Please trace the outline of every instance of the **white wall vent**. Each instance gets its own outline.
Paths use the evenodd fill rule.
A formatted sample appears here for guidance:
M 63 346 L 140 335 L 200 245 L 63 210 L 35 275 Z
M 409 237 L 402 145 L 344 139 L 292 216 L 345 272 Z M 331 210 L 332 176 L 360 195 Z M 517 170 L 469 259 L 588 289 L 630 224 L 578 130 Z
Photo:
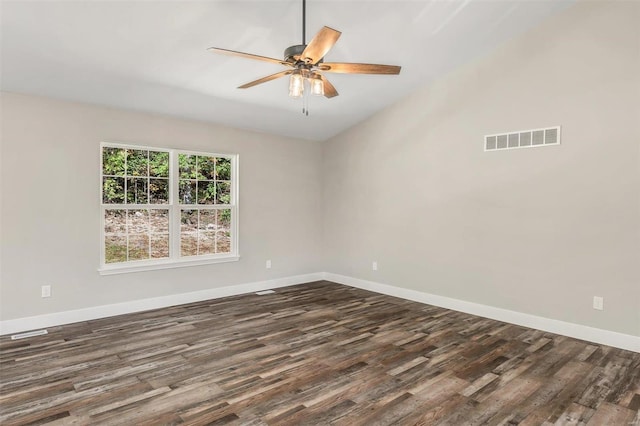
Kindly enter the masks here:
M 560 125 L 555 127 L 518 131 L 513 132 L 489 135 L 485 136 L 484 141 L 484 151 L 493 151 L 509 149 L 526 148 L 556 145 L 560 145 Z

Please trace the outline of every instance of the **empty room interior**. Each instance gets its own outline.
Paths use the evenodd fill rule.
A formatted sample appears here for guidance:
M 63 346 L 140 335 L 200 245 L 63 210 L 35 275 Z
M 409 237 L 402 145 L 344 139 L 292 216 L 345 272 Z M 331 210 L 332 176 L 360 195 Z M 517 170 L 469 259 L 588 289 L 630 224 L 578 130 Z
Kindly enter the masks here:
M 0 424 L 240 425 L 640 425 L 640 1 L 421 0 L 125 1 L 0 1 Z

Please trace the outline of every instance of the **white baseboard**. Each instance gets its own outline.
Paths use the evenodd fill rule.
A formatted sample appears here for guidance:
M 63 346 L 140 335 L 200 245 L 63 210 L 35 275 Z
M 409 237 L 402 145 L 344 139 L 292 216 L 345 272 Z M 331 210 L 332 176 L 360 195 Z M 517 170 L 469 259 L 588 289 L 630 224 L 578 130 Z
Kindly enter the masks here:
M 454 310 L 540 330 L 636 352 L 640 352 L 640 337 L 591 327 L 537 316 L 485 305 L 460 300 L 417 291 L 331 273 L 324 273 L 324 279 L 333 282 L 400 298 Z
M 349 286 L 418 302 L 463 312 L 562 335 L 632 351 L 640 352 L 640 337 L 547 318 L 431 294 L 327 272 L 308 274 L 210 289 L 199 291 L 145 299 L 22 318 L 0 321 L 0 335 L 4 335 L 55 326 L 166 307 L 283 287 L 321 280 L 326 280 Z
M 242 294 L 316 281 L 323 279 L 323 273 L 308 274 L 243 284 L 192 292 L 112 304 L 36 316 L 0 321 L 0 335 L 10 334 L 37 329 L 102 318 L 195 302 Z

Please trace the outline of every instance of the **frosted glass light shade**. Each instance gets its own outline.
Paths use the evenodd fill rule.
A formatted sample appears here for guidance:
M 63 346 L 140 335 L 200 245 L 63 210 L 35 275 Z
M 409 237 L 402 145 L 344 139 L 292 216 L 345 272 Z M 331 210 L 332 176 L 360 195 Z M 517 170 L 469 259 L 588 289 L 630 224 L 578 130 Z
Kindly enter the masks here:
M 311 80 L 310 78 L 311 88 L 311 93 L 314 95 L 320 96 L 324 95 L 324 84 L 320 76 L 319 75 L 315 75 Z
M 294 98 L 298 98 L 302 96 L 304 89 L 304 80 L 300 72 L 295 72 L 290 76 L 289 89 L 289 96 Z

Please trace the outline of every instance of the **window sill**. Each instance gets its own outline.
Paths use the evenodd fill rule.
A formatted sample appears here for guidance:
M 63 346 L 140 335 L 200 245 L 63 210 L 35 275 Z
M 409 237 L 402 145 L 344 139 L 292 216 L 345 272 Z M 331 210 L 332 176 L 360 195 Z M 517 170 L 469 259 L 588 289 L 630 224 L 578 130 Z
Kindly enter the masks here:
M 113 265 L 106 265 L 99 268 L 98 271 L 100 275 L 110 275 L 128 273 L 147 271 L 178 268 L 211 264 L 231 262 L 238 261 L 241 256 L 233 255 L 231 256 L 208 258 L 203 258 L 183 260 L 168 260 L 152 262 L 148 262 L 137 264 Z

